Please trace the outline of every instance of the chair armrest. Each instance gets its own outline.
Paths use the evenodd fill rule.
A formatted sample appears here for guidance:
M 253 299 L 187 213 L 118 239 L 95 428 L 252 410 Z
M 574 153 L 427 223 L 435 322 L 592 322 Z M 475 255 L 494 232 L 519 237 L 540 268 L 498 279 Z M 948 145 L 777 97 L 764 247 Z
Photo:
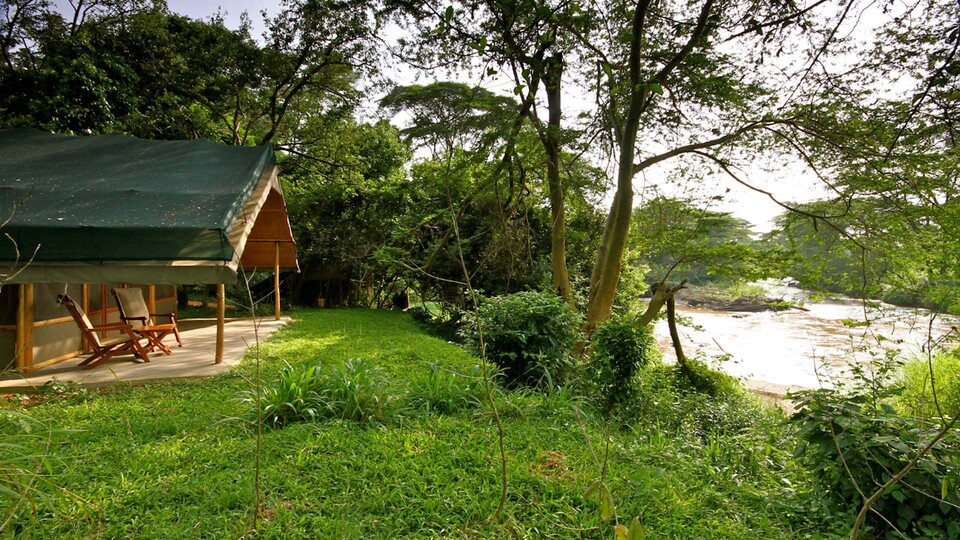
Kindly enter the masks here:
M 131 324 L 121 323 L 110 323 L 108 324 L 93 326 L 91 330 L 96 331 L 121 330 L 131 330 L 132 328 Z
M 132 321 L 140 321 L 141 325 L 146 325 L 148 317 L 124 317 L 122 316 L 120 317 L 123 322 Z
M 176 324 L 177 318 L 175 313 L 151 313 L 150 316 L 151 318 L 162 317 L 168 318 L 172 324 Z

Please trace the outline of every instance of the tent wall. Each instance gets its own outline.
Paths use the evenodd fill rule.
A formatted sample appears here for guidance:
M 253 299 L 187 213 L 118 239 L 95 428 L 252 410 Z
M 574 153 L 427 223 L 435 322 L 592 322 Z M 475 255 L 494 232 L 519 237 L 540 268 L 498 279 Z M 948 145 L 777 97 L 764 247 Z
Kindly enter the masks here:
M 16 334 L 18 286 L 14 285 L 5 285 L 0 288 L 0 372 L 9 371 L 15 369 L 14 359 L 16 340 Z
M 65 293 L 79 299 L 82 294 L 82 286 L 74 284 L 67 285 L 59 284 L 34 284 L 33 289 L 33 315 L 31 364 L 27 369 L 37 367 L 76 356 L 81 352 L 82 342 L 79 331 L 66 309 L 57 303 L 57 295 Z

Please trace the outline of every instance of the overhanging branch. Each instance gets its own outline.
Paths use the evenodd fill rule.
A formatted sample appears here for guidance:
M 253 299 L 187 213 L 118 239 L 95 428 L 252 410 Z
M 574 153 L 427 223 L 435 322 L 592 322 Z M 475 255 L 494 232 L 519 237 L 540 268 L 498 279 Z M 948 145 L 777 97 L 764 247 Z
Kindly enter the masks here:
M 646 159 L 634 165 L 633 170 L 633 176 L 653 165 L 677 156 L 721 145 L 734 140 L 744 134 L 759 129 L 778 124 L 791 123 L 787 120 L 762 120 L 747 124 L 743 126 L 735 131 L 723 136 L 697 143 L 692 143 Z

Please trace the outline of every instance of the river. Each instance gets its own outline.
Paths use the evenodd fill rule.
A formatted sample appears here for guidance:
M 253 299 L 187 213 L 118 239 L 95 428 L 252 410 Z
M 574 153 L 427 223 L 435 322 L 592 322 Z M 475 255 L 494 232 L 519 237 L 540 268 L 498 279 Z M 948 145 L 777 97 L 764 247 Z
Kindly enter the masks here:
M 755 388 L 766 386 L 771 393 L 804 388 L 831 387 L 839 380 L 848 377 L 852 362 L 867 363 L 874 357 L 892 349 L 904 359 L 926 353 L 926 343 L 957 336 L 958 318 L 940 315 L 935 317 L 927 310 L 900 307 L 874 302 L 868 307 L 858 300 L 840 297 L 812 302 L 804 290 L 766 281 L 765 285 L 770 297 L 799 302 L 805 310 L 793 309 L 777 312 L 731 312 L 681 306 L 683 292 L 678 293 L 678 314 L 687 322 L 679 328 L 684 351 L 688 357 L 698 357 Z M 671 345 L 666 320 L 660 320 L 654 331 L 667 360 L 675 358 Z

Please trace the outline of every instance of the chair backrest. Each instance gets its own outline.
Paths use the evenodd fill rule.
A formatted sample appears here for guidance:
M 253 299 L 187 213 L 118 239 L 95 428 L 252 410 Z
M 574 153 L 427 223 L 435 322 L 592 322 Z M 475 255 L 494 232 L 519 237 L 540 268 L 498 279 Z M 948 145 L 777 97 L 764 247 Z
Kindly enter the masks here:
M 143 297 L 141 288 L 116 288 L 112 289 L 112 293 L 115 299 L 120 312 L 120 316 L 135 327 L 138 327 L 151 324 L 149 310 Z M 130 322 L 137 318 L 139 322 Z
M 62 304 L 66 308 L 73 318 L 85 337 L 93 343 L 99 348 L 102 346 L 98 333 L 94 331 L 93 326 L 85 312 L 79 307 L 71 297 L 65 294 L 60 294 L 57 301 Z

